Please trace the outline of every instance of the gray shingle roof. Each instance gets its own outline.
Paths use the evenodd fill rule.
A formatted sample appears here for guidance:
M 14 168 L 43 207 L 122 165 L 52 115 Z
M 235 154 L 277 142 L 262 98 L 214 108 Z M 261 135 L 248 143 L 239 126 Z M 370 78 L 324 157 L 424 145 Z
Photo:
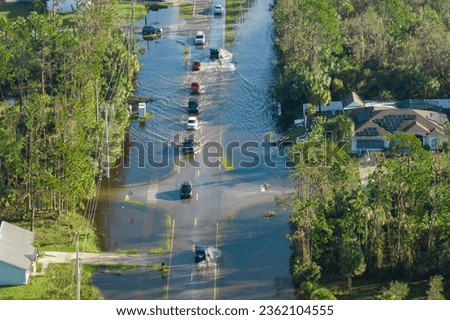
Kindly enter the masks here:
M 24 270 L 29 270 L 31 266 L 32 262 L 36 260 L 36 250 L 33 244 L 35 234 L 32 232 L 3 221 L 0 226 L 0 261 Z
M 349 108 L 353 108 L 364 107 L 365 105 L 363 101 L 359 96 L 359 95 L 354 92 L 352 92 L 343 97 L 342 102 L 344 109 Z
M 368 122 L 372 122 L 392 133 L 399 133 L 401 132 L 426 136 L 436 129 L 437 131 L 435 134 L 441 133 L 445 136 L 443 125 L 448 121 L 446 116 L 432 111 L 409 109 L 387 109 L 375 113 Z M 363 135 L 361 131 L 360 129 L 360 134 Z

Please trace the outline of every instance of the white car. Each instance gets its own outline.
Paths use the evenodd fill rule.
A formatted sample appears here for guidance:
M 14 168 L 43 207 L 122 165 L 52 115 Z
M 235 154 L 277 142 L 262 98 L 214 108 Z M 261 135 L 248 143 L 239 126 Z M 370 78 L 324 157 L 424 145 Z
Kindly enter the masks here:
M 198 121 L 197 117 L 196 117 L 193 116 L 188 118 L 187 127 L 188 130 L 194 130 L 198 129 Z
M 197 31 L 196 38 L 195 36 L 194 43 L 196 45 L 205 45 L 206 41 L 205 34 L 203 31 Z
M 224 9 L 222 5 L 220 4 L 216 4 L 213 9 L 214 15 L 222 15 L 224 11 Z

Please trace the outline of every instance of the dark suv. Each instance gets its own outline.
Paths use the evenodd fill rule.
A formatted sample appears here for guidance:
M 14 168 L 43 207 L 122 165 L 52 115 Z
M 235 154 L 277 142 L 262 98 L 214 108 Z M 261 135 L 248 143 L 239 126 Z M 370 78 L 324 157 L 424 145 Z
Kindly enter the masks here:
M 142 34 L 145 38 L 145 36 L 160 35 L 162 32 L 162 28 L 152 25 L 148 25 L 150 26 L 144 26 L 142 30 Z
M 205 245 L 195 245 L 195 257 L 194 259 L 195 263 L 199 263 L 203 261 L 207 260 L 207 255 L 206 250 L 207 252 L 207 246 Z
M 219 47 L 219 49 L 210 49 L 210 60 L 218 60 L 222 58 L 222 51 Z
M 183 181 L 180 188 L 180 198 L 182 199 L 191 198 L 192 196 L 192 188 L 193 190 L 192 184 L 190 180 L 185 180 L 187 181 Z
M 197 114 L 199 113 L 198 104 L 198 100 L 194 98 L 190 98 L 188 101 L 188 113 L 191 114 Z
M 196 150 L 196 144 L 191 136 L 186 136 L 183 142 L 182 149 L 182 153 L 185 155 L 190 154 L 194 154 Z

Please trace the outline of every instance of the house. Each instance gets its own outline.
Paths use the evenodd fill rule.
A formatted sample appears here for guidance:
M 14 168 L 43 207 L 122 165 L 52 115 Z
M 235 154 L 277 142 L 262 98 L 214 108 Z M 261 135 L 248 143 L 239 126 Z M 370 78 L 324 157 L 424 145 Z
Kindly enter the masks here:
M 442 141 L 447 141 L 445 134 L 444 126 L 448 121 L 447 116 L 437 112 L 425 110 L 409 109 L 385 109 L 378 111 L 373 111 L 369 118 L 357 127 L 354 135 L 351 141 L 351 152 L 356 153 L 370 151 L 383 151 L 389 147 L 389 134 L 403 133 L 415 135 L 422 141 L 422 145 L 432 150 L 436 150 Z
M 0 286 L 24 285 L 28 283 L 29 278 L 31 271 L 35 266 L 37 255 L 37 251 L 33 245 L 34 237 L 35 237 L 34 233 L 4 221 L 2 221 L 0 227 Z
M 365 109 L 366 105 L 357 93 L 351 92 L 342 98 L 342 101 L 332 101 L 326 105 L 320 106 L 321 112 L 322 110 L 322 115 L 329 116 L 334 116 L 341 113 L 345 111 L 356 109 Z M 304 104 L 302 109 L 306 112 L 310 105 L 310 104 Z M 316 112 L 320 111 L 319 110 L 319 106 L 316 107 Z
M 343 97 L 342 102 L 343 109 L 346 110 L 365 107 L 365 104 L 358 94 L 354 93 L 356 92 L 352 92 Z
M 343 104 L 342 101 L 331 101 L 329 104 L 321 106 L 322 116 L 330 117 L 335 116 L 344 112 Z M 304 104 L 302 109 L 306 110 L 309 108 L 310 104 Z M 316 112 L 319 112 L 319 106 L 316 106 Z

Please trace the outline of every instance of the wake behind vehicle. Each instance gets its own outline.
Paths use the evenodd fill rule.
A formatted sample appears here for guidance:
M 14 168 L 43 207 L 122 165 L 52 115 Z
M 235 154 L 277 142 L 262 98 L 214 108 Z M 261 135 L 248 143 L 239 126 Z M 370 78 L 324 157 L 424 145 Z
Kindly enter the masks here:
M 218 48 L 216 49 L 210 49 L 210 57 L 209 55 L 210 60 L 218 60 L 222 58 L 223 58 L 222 51 L 222 49 Z

